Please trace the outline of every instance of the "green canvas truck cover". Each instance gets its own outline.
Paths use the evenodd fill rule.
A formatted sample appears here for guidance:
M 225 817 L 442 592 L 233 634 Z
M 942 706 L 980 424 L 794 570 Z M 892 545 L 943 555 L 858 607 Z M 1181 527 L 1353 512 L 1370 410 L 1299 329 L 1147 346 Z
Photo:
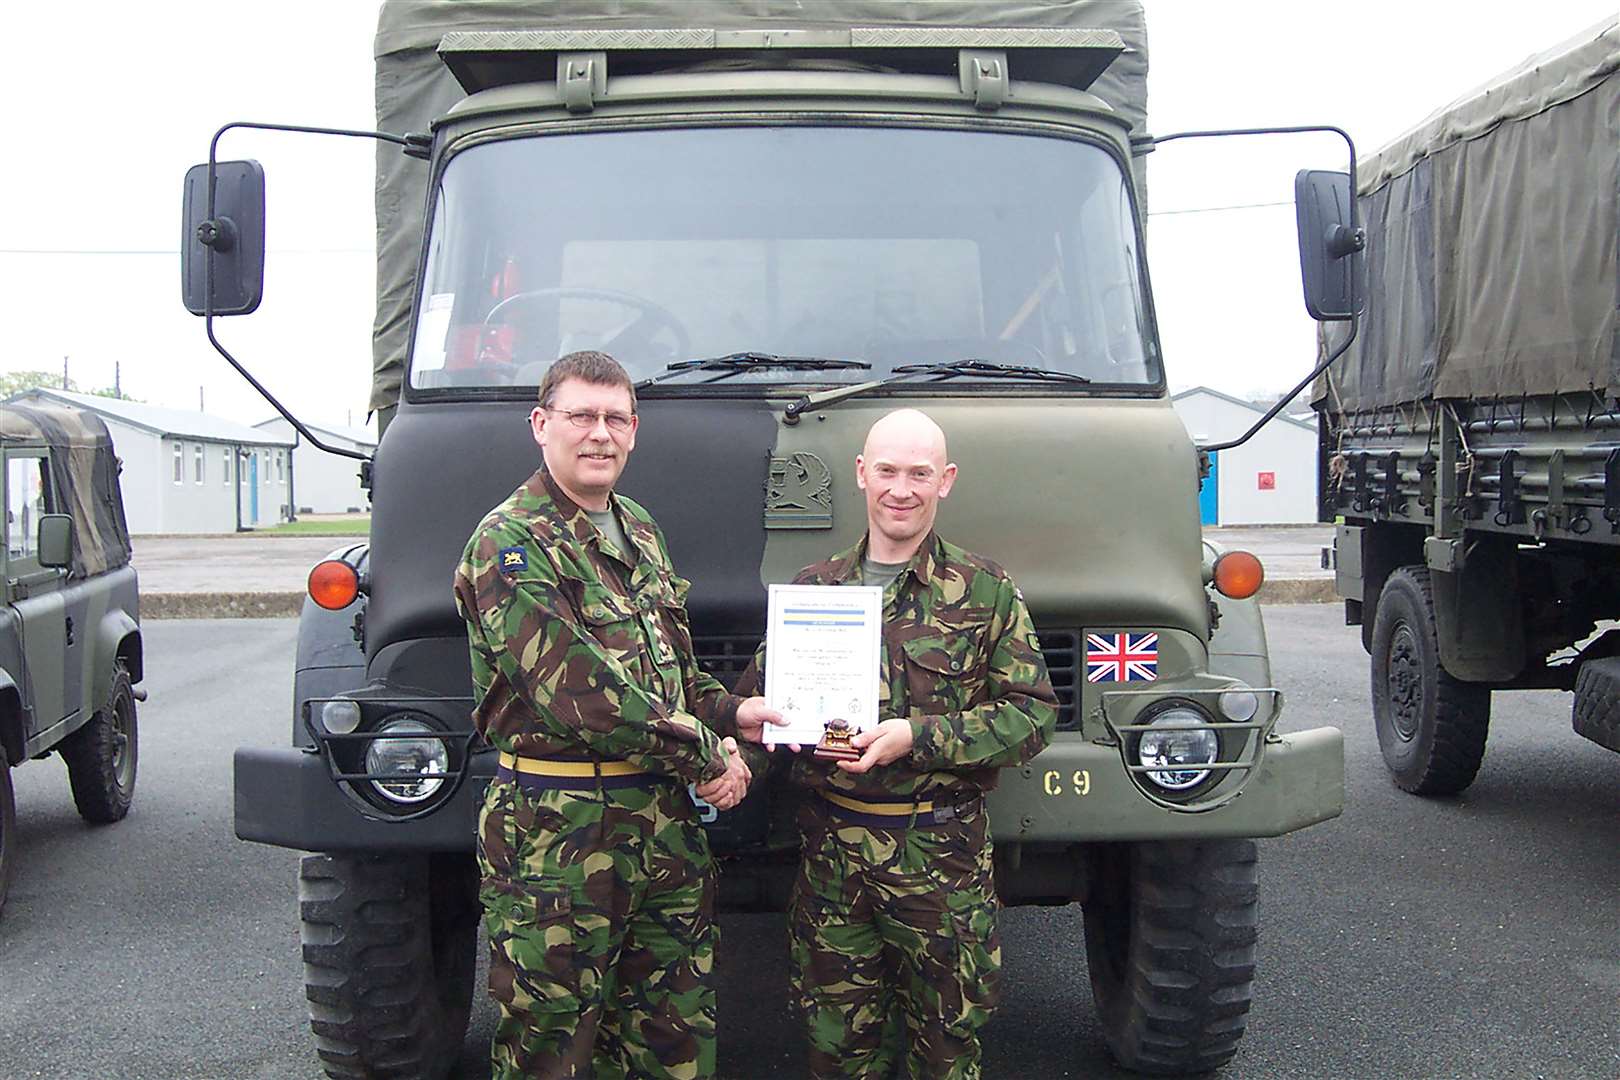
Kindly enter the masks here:
M 99 574 L 129 564 L 131 548 L 118 477 L 119 467 L 110 435 L 102 419 L 92 413 L 69 408 L 32 404 L 6 403 L 0 406 L 0 442 L 48 446 L 53 488 L 61 504 L 51 508 L 53 512 L 69 514 L 73 520 L 74 534 L 71 575 L 76 578 Z
M 465 94 L 435 53 L 442 38 L 448 32 L 570 28 L 587 29 L 757 29 L 770 27 L 820 29 L 894 25 L 988 28 L 1088 28 L 1118 31 L 1127 49 L 1090 88 L 1130 123 L 1134 136 L 1146 132 L 1147 44 L 1143 4 L 1133 0 L 711 0 L 387 0 L 381 8 L 375 46 L 377 127 L 393 133 L 423 132 Z M 376 171 L 377 305 L 373 336 L 373 386 L 370 408 L 385 408 L 397 400 L 403 376 L 426 193 L 427 166 L 387 144 L 379 146 Z
M 1606 21 L 1514 68 L 1436 113 L 1358 166 L 1360 209 L 1368 232 L 1366 313 L 1357 341 L 1315 386 L 1314 403 L 1332 412 L 1359 412 L 1432 398 L 1501 398 L 1595 391 L 1611 396 L 1620 391 L 1620 341 L 1616 334 L 1620 280 L 1620 17 Z M 1343 330 L 1336 325 L 1328 341 L 1342 341 Z

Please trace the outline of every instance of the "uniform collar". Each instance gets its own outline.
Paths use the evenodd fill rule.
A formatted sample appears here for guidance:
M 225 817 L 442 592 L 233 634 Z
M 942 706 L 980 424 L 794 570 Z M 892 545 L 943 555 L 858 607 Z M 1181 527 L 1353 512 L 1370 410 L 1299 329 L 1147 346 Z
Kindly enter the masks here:
M 931 529 L 917 551 L 900 574 L 901 579 L 909 573 L 924 587 L 930 585 L 942 557 L 942 539 Z M 830 584 L 846 584 L 860 579 L 863 561 L 867 556 L 870 538 L 868 533 L 853 547 L 833 557 L 831 570 L 828 576 Z
M 600 533 L 586 510 L 572 500 L 543 466 L 533 474 L 525 485 L 531 494 L 543 500 L 542 505 L 553 526 L 571 536 L 579 544 L 600 544 Z M 623 511 L 621 496 L 610 492 L 608 509 L 614 513 L 630 542 L 638 548 L 638 554 L 645 556 L 637 520 Z

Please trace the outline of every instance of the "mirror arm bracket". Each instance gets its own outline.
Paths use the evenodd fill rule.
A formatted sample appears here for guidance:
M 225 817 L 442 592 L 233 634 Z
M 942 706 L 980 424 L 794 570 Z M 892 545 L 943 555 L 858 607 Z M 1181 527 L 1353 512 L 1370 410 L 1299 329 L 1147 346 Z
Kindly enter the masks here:
M 384 132 L 307 126 L 237 121 L 225 124 L 214 133 L 209 145 L 206 218 L 196 229 L 197 240 L 207 248 L 210 263 L 215 253 L 230 251 L 237 241 L 236 225 L 231 220 L 217 216 L 215 200 L 219 141 L 226 132 L 234 128 L 241 128 L 364 138 L 393 143 L 402 147 L 407 154 L 431 144 L 430 137 L 419 135 L 400 136 Z M 214 332 L 213 272 L 204 274 L 204 312 L 207 337 L 214 348 L 295 430 L 317 448 L 331 454 L 353 458 L 369 464 L 369 455 L 342 447 L 329 445 L 313 433 L 284 406 L 224 348 Z
M 1366 230 L 1360 226 L 1337 225 L 1330 230 L 1327 239 L 1327 251 L 1333 258 L 1342 258 L 1365 250 L 1367 241 Z

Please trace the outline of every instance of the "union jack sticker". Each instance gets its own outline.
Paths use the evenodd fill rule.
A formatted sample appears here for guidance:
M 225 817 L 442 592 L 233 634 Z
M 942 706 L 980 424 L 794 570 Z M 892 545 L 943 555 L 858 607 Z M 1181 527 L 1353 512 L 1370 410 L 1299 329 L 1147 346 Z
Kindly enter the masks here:
M 1129 634 L 1088 634 L 1086 644 L 1087 681 L 1092 683 L 1109 682 L 1152 681 L 1157 679 L 1158 645 L 1158 633 Z

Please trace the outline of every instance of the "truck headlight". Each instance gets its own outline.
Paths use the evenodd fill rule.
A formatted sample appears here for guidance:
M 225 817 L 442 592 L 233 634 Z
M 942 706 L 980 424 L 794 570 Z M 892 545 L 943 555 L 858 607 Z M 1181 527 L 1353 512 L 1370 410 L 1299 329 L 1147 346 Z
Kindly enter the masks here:
M 1153 769 L 1144 774 L 1156 785 L 1168 791 L 1182 791 L 1198 785 L 1209 777 L 1211 770 L 1205 767 L 1217 762 L 1219 754 L 1219 737 L 1208 726 L 1210 720 L 1203 713 L 1188 706 L 1178 705 L 1161 711 L 1149 721 L 1149 729 L 1140 733 L 1137 748 L 1138 763 Z
M 362 716 L 360 707 L 357 702 L 347 699 L 334 699 L 325 702 L 321 709 L 321 726 L 328 732 L 335 734 L 351 734 L 360 727 Z
M 1259 709 L 1259 698 L 1251 689 L 1235 689 L 1221 693 L 1218 698 L 1219 710 L 1229 720 L 1240 723 L 1244 723 L 1253 720 Z
M 408 804 L 420 803 L 432 797 L 443 785 L 450 766 L 450 753 L 443 739 L 435 737 L 411 738 L 392 737 L 371 740 L 365 754 L 366 773 L 378 775 L 370 783 L 376 791 L 393 802 Z M 377 733 L 398 736 L 419 733 L 425 736 L 435 735 L 436 729 L 422 720 L 410 718 L 388 720 L 377 729 Z M 400 779 L 384 779 L 394 775 Z

